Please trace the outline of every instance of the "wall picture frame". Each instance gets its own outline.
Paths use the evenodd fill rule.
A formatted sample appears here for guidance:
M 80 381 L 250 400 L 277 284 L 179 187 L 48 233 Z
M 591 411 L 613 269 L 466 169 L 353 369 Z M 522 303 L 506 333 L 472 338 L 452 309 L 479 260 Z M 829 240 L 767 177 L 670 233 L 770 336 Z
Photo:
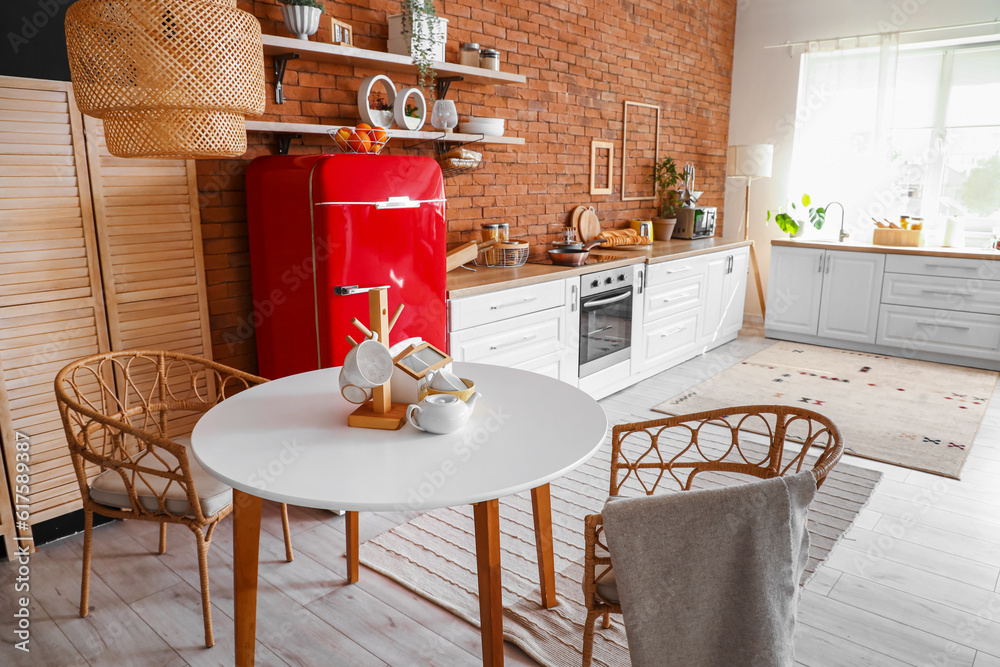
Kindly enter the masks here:
M 348 24 L 329 16 L 330 20 L 330 39 L 333 44 L 344 46 L 353 46 L 353 28 Z
M 659 163 L 660 127 L 660 106 L 641 102 L 625 101 L 624 106 L 621 181 L 622 185 L 621 201 L 636 201 L 655 200 L 655 183 L 649 195 L 641 196 L 630 196 L 627 183 L 627 167 L 630 157 L 630 147 L 629 140 L 630 130 L 629 119 L 631 106 L 637 111 L 641 109 L 655 110 L 655 126 L 652 164 Z M 643 134 L 633 129 L 633 144 L 637 143 L 634 136 Z M 631 146 L 634 151 L 636 146 Z
M 590 195 L 609 195 L 613 193 L 614 162 L 614 143 L 606 141 L 592 140 L 590 154 Z M 608 151 L 607 156 L 607 164 L 605 170 L 606 180 L 602 183 L 597 183 L 596 181 L 600 165 L 604 164 L 603 159 L 599 155 L 599 151 Z

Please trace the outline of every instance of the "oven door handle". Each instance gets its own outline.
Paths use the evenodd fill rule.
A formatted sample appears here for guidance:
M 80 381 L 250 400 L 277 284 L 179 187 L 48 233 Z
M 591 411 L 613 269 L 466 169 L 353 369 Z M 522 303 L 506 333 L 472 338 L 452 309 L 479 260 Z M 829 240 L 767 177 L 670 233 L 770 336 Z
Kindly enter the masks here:
M 632 296 L 630 289 L 630 291 L 614 297 L 587 302 L 582 305 L 582 309 L 587 310 L 585 309 L 612 304 L 626 299 Z

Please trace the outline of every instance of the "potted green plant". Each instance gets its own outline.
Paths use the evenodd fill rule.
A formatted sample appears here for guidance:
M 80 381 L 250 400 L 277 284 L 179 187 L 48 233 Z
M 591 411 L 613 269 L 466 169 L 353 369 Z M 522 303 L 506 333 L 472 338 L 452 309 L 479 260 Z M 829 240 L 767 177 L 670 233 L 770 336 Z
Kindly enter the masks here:
M 653 173 L 648 180 L 655 184 L 658 204 L 657 208 L 659 216 L 652 219 L 653 225 L 653 238 L 658 241 L 665 241 L 670 239 L 677 221 L 677 214 L 680 204 L 676 189 L 677 184 L 681 181 L 682 175 L 678 173 L 674 159 L 667 157 L 654 165 Z
M 435 97 L 434 85 L 436 78 L 436 72 L 431 64 L 435 61 L 445 61 L 445 46 L 447 35 L 447 19 L 437 16 L 434 0 L 400 0 L 401 13 L 388 16 L 389 30 L 388 48 L 390 52 L 411 56 L 418 69 L 418 87 L 427 89 L 433 101 Z
M 817 230 L 821 229 L 825 223 L 826 209 L 822 207 L 811 207 L 811 197 L 807 194 L 803 194 L 800 200 L 801 208 L 796 200 L 791 200 L 787 206 L 782 206 L 775 210 L 768 210 L 766 220 L 770 221 L 773 217 L 776 225 L 784 232 L 796 237 L 804 229 L 807 224 L 811 224 Z
M 279 0 L 283 3 L 281 9 L 286 28 L 299 39 L 306 40 L 318 30 L 320 17 L 323 12 L 323 6 L 319 0 Z

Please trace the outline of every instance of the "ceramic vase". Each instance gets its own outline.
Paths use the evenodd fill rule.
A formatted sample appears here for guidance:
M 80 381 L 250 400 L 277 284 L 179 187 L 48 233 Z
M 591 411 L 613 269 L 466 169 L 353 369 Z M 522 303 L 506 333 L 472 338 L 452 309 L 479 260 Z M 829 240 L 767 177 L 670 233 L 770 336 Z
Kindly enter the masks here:
M 317 32 L 322 11 L 318 8 L 314 7 L 297 5 L 282 5 L 281 9 L 285 25 L 289 32 L 293 33 L 299 40 L 308 40 L 309 36 Z

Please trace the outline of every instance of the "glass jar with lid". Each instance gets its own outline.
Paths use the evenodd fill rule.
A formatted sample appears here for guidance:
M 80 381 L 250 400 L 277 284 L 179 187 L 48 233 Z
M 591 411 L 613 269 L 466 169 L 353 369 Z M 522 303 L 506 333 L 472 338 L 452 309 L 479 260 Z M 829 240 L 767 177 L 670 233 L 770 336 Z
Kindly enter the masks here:
M 479 56 L 479 66 L 482 68 L 494 71 L 499 71 L 499 51 L 494 49 L 481 49 Z
M 459 60 L 460 64 L 472 67 L 480 67 L 480 45 L 477 43 L 461 43 L 460 47 Z

